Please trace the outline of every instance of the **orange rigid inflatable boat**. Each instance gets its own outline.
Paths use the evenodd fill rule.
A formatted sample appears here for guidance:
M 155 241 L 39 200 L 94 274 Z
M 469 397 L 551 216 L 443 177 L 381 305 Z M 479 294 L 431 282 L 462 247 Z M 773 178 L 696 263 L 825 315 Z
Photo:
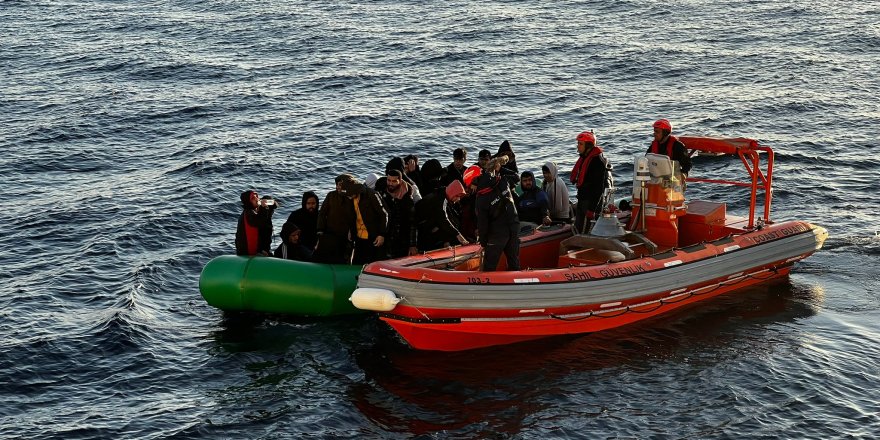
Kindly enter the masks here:
M 787 275 L 793 264 L 820 249 L 828 234 L 824 228 L 801 221 L 772 222 L 770 218 L 772 172 L 774 157 L 772 150 L 748 138 L 726 139 L 699 137 L 680 137 L 692 154 L 696 152 L 738 156 L 750 180 L 734 181 L 688 177 L 687 182 L 750 187 L 749 216 L 728 215 L 725 203 L 684 199 L 684 182 L 677 163 L 660 154 L 634 158 L 633 210 L 625 228 L 614 213 L 605 212 L 588 235 L 572 235 L 568 225 L 528 229 L 521 239 L 521 271 L 505 271 L 503 257 L 498 272 L 480 272 L 481 248 L 475 245 L 439 250 L 417 256 L 371 263 L 364 268 L 351 299 L 357 308 L 375 311 L 415 349 L 453 351 L 512 343 L 556 335 L 594 332 L 624 325 L 666 313 L 688 304 Z

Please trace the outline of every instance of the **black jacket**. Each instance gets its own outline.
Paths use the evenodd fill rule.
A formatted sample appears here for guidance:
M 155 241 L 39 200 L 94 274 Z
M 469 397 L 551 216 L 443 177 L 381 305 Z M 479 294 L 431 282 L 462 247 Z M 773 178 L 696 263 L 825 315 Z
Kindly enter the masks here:
M 506 239 L 512 226 L 518 224 L 519 218 L 510 188 L 511 184 L 507 175 L 493 176 L 485 172 L 477 179 L 477 188 L 476 207 L 479 242 L 485 247 L 493 238 L 493 232 L 502 235 Z
M 382 202 L 388 214 L 388 222 L 387 235 L 385 238 L 385 247 L 389 256 L 395 258 L 406 256 L 410 247 L 417 247 L 417 237 L 415 221 L 414 222 L 415 211 L 413 199 L 413 188 L 407 183 L 407 194 L 399 200 L 385 190 L 382 194 Z
M 256 212 L 250 209 L 243 211 L 239 218 L 237 228 L 235 240 L 236 251 L 236 255 L 249 255 L 247 235 L 245 231 L 245 217 L 247 217 L 247 223 L 251 226 L 258 228 L 258 239 L 257 254 L 264 252 L 271 253 L 272 228 L 271 216 L 276 206 L 267 207 L 259 206 Z
M 302 207 L 292 212 L 286 222 L 295 224 L 301 231 L 300 243 L 310 249 L 314 249 L 317 242 L 317 227 L 319 211 L 317 208 L 312 214 L 304 207 L 308 199 L 313 197 L 318 200 L 314 192 L 308 191 L 303 194 L 302 203 Z
M 447 201 L 444 188 L 438 188 L 433 191 L 425 194 L 421 200 L 415 204 L 415 219 L 417 227 L 417 238 L 418 248 L 423 251 L 433 250 L 442 247 L 445 242 L 455 243 L 459 232 L 453 225 L 447 215 Z

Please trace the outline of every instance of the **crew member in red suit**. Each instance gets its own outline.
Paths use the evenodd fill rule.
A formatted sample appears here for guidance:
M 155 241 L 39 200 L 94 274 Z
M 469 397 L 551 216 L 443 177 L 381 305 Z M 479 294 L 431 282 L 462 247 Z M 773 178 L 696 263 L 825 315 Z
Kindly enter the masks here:
M 690 157 L 684 144 L 671 134 L 672 126 L 670 122 L 666 119 L 659 119 L 653 125 L 653 142 L 646 153 L 662 154 L 679 163 L 682 174 L 686 178 L 692 165 Z
M 607 185 L 608 163 L 601 149 L 596 144 L 596 136 L 590 131 L 584 131 L 577 136 L 577 145 L 579 157 L 572 171 L 570 181 L 577 187 L 577 201 L 575 223 L 575 234 L 585 234 L 589 232 L 590 221 L 600 213 L 605 189 Z

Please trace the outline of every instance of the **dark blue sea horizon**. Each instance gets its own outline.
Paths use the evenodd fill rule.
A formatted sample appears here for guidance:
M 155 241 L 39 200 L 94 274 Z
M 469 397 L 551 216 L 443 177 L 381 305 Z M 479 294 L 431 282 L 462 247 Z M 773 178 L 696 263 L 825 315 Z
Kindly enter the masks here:
M 0 1 L 0 169 L 3 175 L 0 220 L 0 438 L 751 438 L 877 438 L 880 434 L 880 316 L 879 137 L 880 103 L 880 4 L 873 2 L 709 2 L 593 1 L 415 2 L 43 1 Z M 796 265 L 787 279 L 713 299 L 660 319 L 599 334 L 565 337 L 459 353 L 420 352 L 410 348 L 373 315 L 326 319 L 227 315 L 204 302 L 198 290 L 199 272 L 215 256 L 232 254 L 240 191 L 251 188 L 280 200 L 275 231 L 309 189 L 324 197 L 339 174 L 381 172 L 389 158 L 411 154 L 449 164 L 453 148 L 466 148 L 470 158 L 509 139 L 521 170 L 539 171 L 542 163 L 554 160 L 566 175 L 576 161 L 575 134 L 593 129 L 624 190 L 631 177 L 632 157 L 646 150 L 655 118 L 671 119 L 676 134 L 753 138 L 775 149 L 773 219 L 810 221 L 830 230 L 824 249 Z M 730 178 L 742 165 L 724 158 L 697 157 L 692 177 Z M 746 205 L 740 198 L 727 206 L 735 213 Z M 688 191 L 714 198 L 696 183 Z

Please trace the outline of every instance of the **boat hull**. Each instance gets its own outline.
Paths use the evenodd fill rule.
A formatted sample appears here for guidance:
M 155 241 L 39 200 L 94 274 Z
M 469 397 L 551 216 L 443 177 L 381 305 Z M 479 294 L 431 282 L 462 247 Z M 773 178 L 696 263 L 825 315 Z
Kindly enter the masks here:
M 381 319 L 389 324 L 414 348 L 427 350 L 456 351 L 517 342 L 555 335 L 589 333 L 629 324 L 666 313 L 688 304 L 787 275 L 792 265 L 822 246 L 828 231 L 804 222 L 786 222 L 746 233 L 688 247 L 613 263 L 508 272 L 491 272 L 457 271 L 407 267 L 396 261 L 375 263 L 366 267 L 357 286 L 393 291 L 401 300 L 394 309 L 380 314 Z
M 220 256 L 209 261 L 200 275 L 199 286 L 201 294 L 210 305 L 226 311 L 249 311 L 319 317 L 363 313 L 365 312 L 354 307 L 348 299 L 355 286 L 362 266 L 321 264 L 263 257 Z

